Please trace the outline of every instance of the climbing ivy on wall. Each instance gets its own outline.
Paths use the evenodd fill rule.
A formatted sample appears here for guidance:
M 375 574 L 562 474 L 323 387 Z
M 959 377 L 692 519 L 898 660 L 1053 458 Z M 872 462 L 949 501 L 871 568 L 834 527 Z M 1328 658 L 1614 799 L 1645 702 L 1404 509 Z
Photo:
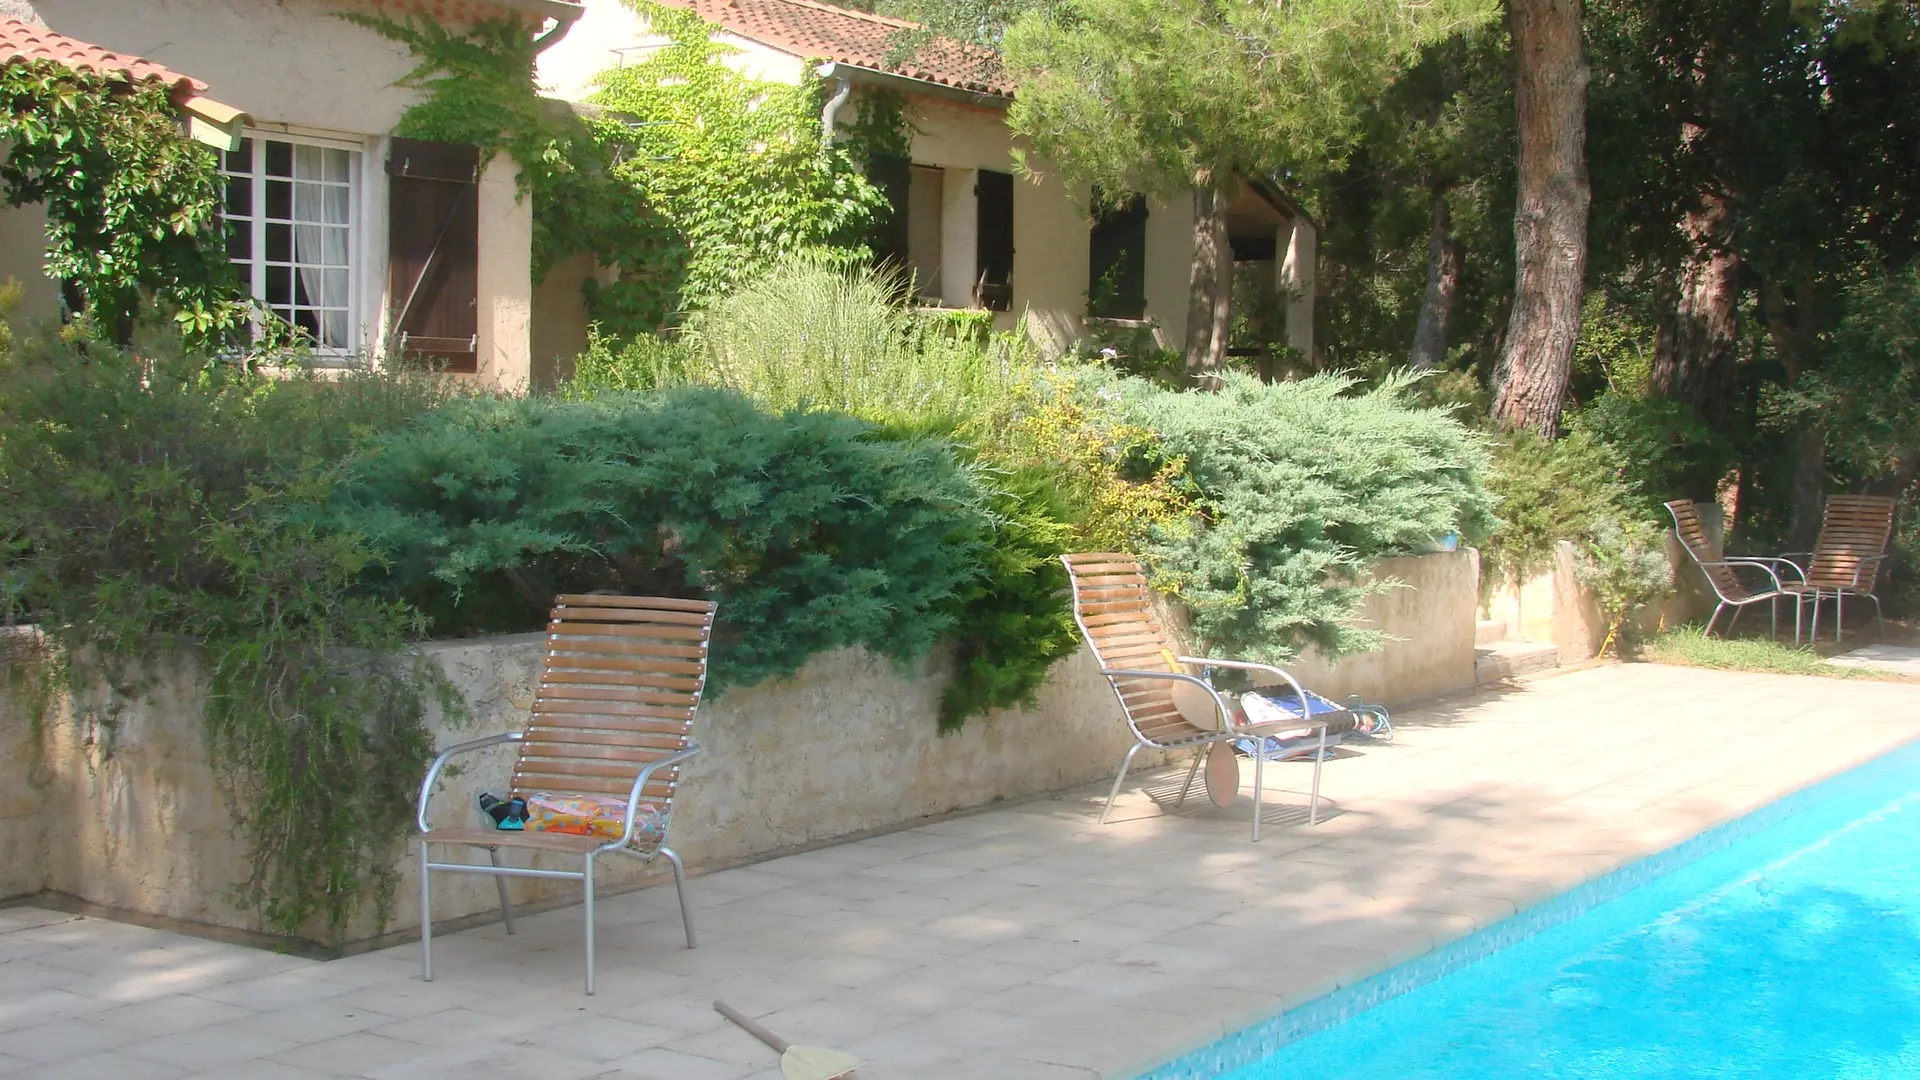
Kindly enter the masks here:
M 744 77 L 725 63 L 737 49 L 710 40 L 713 28 L 692 13 L 642 1 L 633 4 L 669 42 L 642 62 L 603 73 L 595 102 L 617 115 L 625 148 L 614 171 L 670 225 L 675 241 L 622 257 L 620 281 L 593 294 L 593 313 L 617 334 L 651 328 L 719 296 L 785 252 L 824 248 L 864 255 L 866 237 L 887 206 L 884 195 L 866 179 L 864 165 L 844 147 L 822 142 L 819 119 L 826 98 L 820 81 L 810 76 L 797 86 Z
M 189 337 L 206 338 L 244 327 L 249 312 L 219 241 L 216 154 L 182 135 L 166 88 L 152 82 L 140 84 L 73 70 L 48 60 L 0 65 L 0 144 L 7 147 L 0 169 L 0 194 L 12 207 L 44 202 L 47 214 L 47 272 L 76 284 L 96 325 L 121 335 L 144 301 L 158 304 Z
M 536 93 L 534 71 L 537 43 L 525 21 L 512 18 L 484 20 L 458 31 L 431 20 L 394 18 L 357 12 L 340 12 L 337 16 L 407 46 L 418 62 L 398 84 L 421 92 L 424 98 L 405 113 L 394 131 L 398 136 L 475 146 L 483 163 L 505 151 L 518 167 L 517 186 L 534 204 L 533 269 L 536 282 L 557 262 L 575 254 L 592 254 L 606 262 L 616 262 L 624 253 L 665 242 L 665 229 L 628 184 L 612 175 L 620 144 L 607 128 L 577 116 L 561 102 L 543 102 Z
M 620 271 L 615 282 L 586 281 L 589 311 L 611 338 L 656 330 L 717 297 L 780 253 L 815 247 L 865 255 L 867 237 L 887 207 L 884 195 L 865 178 L 864 157 L 899 143 L 900 105 L 864 108 L 851 143 L 823 144 L 818 123 L 825 97 L 819 79 L 788 85 L 747 78 L 724 62 L 735 49 L 709 40 L 713 28 L 691 13 L 639 0 L 633 4 L 670 43 L 640 63 L 604 72 L 589 116 L 537 97 L 533 75 L 537 44 L 524 21 L 500 18 L 454 31 L 431 21 L 342 12 L 340 17 L 407 45 L 418 63 L 400 83 L 424 94 L 396 128 L 401 136 L 475 145 L 484 159 L 504 150 L 519 165 L 521 191 L 535 202 L 535 276 L 569 255 L 588 254 Z

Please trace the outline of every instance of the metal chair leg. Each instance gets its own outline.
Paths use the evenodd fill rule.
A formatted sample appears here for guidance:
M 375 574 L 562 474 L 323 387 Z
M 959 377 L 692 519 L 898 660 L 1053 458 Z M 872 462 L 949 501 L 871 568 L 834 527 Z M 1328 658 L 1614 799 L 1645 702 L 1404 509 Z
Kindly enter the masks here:
M 1811 597 L 1813 608 L 1808 637 L 1809 645 L 1817 645 L 1818 635 L 1818 621 L 1820 610 L 1821 593 L 1816 589 Z
M 1744 610 L 1744 605 L 1734 605 L 1733 614 L 1723 635 L 1731 635 L 1738 621 L 1738 619 Z
M 1884 616 L 1880 601 L 1876 595 L 1868 592 L 1867 596 L 1873 601 L 1876 611 L 1877 636 L 1881 638 L 1885 638 L 1884 620 Z
M 1318 805 L 1320 794 L 1321 770 L 1327 751 L 1327 727 L 1323 724 L 1320 731 L 1319 747 L 1315 757 L 1310 800 L 1310 826 L 1317 826 Z
M 671 865 L 688 946 L 690 949 L 697 948 L 695 931 L 686 894 L 684 868 L 681 858 L 671 849 L 663 845 L 659 849 L 660 854 L 666 857 Z
M 433 978 L 431 943 L 431 900 L 430 896 L 429 845 L 425 840 L 418 843 L 419 865 L 419 878 L 422 975 L 424 981 L 431 982 Z
M 1141 748 L 1142 744 L 1136 742 L 1126 753 L 1109 795 L 1098 821 L 1099 824 L 1106 824 L 1110 811 L 1134 757 Z
M 584 857 L 583 867 L 585 979 L 585 993 L 590 996 L 595 993 L 595 916 L 594 853 L 588 852 Z
M 1777 624 L 1778 620 L 1779 596 L 1775 593 L 1770 602 L 1770 640 L 1777 641 L 1778 635 Z
M 1265 736 L 1256 735 L 1253 755 L 1255 763 L 1254 807 L 1251 836 L 1251 842 L 1258 842 L 1260 837 L 1263 813 L 1263 773 L 1265 761 L 1268 755 Z
M 504 923 L 506 933 L 510 935 L 517 933 L 507 889 L 505 875 L 493 875 Z M 499 848 L 487 848 L 491 864 L 497 869 L 501 866 Z
M 1836 589 L 1835 598 L 1836 609 L 1835 614 L 1835 641 L 1836 645 L 1840 643 L 1843 635 L 1845 593 Z
M 1705 636 L 1711 636 L 1714 625 L 1720 615 L 1727 605 L 1724 601 L 1721 601 L 1710 616 L 1709 621 L 1704 631 Z
M 1209 743 L 1201 745 L 1183 784 L 1175 804 L 1176 808 L 1183 805 L 1192 785 L 1194 778 L 1213 744 Z

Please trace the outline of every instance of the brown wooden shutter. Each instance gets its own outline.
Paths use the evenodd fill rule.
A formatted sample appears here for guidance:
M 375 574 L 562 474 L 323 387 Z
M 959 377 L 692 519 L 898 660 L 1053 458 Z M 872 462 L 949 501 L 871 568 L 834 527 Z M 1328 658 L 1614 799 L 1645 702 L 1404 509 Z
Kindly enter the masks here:
M 477 328 L 478 153 L 474 147 L 394 137 L 387 162 L 389 177 L 389 301 L 392 306 L 391 335 L 403 355 L 422 357 L 451 372 L 477 372 Z
M 978 216 L 976 301 L 983 307 L 995 311 L 1011 310 L 1014 245 L 1014 191 L 1012 174 L 981 170 L 977 173 L 976 190 Z

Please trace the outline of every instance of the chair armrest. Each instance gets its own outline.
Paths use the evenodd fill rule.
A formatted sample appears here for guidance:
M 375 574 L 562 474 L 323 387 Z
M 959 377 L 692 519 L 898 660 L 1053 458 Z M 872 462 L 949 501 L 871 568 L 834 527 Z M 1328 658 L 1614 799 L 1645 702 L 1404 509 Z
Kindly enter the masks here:
M 1799 552 L 1785 552 L 1775 559 L 1768 560 L 1782 563 L 1792 568 L 1800 578 L 1803 585 L 1807 580 L 1807 568 L 1811 563 L 1813 552 L 1809 551 Z
M 1768 575 L 1776 593 L 1785 588 L 1779 576 L 1768 563 L 1776 561 L 1786 562 L 1784 560 L 1762 559 L 1753 559 L 1741 557 L 1699 563 L 1702 568 L 1715 567 L 1752 567 L 1760 569 Z M 1797 566 L 1789 562 L 1787 565 L 1800 574 L 1802 584 L 1805 584 L 1805 573 Z M 1714 586 L 1716 595 L 1719 591 L 1718 586 Z M 1709 585 L 1713 581 L 1709 576 Z
M 1107 677 L 1152 678 L 1185 682 L 1200 686 L 1210 694 L 1222 719 L 1223 730 L 1240 730 L 1232 725 L 1232 713 L 1219 693 L 1205 679 L 1181 672 L 1102 668 L 1101 673 Z
M 1863 558 L 1855 568 L 1852 585 L 1856 589 L 1861 587 L 1862 576 L 1869 566 L 1873 567 L 1872 573 L 1866 576 L 1866 581 L 1870 585 L 1876 580 L 1879 570 L 1878 563 L 1889 557 L 1883 554 Z
M 1293 689 L 1304 713 L 1299 724 L 1288 723 L 1282 728 L 1326 728 L 1326 720 L 1314 722 L 1308 712 L 1308 695 L 1302 686 L 1290 673 L 1276 666 L 1249 662 L 1211 658 L 1182 656 L 1177 658 L 1180 662 L 1206 666 L 1268 673 L 1277 676 Z M 1276 726 L 1269 724 L 1257 726 L 1273 730 Z M 1235 730 L 1251 730 L 1255 725 L 1249 725 Z
M 502 743 L 521 741 L 524 736 L 521 731 L 501 733 L 454 745 L 442 751 L 431 764 L 422 785 L 417 808 L 417 824 L 421 833 L 429 832 L 428 807 L 430 796 L 439 774 L 448 761 L 456 755 L 481 749 Z
M 655 770 L 679 764 L 704 751 L 701 746 L 689 740 L 688 745 L 675 753 L 648 763 L 641 769 L 630 791 L 627 806 L 625 826 L 620 840 L 607 846 L 624 846 L 630 842 L 636 821 L 636 808 L 645 785 Z M 664 844 L 664 832 L 660 840 Z

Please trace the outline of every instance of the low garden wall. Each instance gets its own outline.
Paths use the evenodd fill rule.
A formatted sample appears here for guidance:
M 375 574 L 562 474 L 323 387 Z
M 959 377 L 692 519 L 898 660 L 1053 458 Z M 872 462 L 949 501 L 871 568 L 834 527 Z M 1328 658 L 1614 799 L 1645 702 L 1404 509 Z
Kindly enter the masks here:
M 942 652 L 911 673 L 855 648 L 815 656 L 795 678 L 727 693 L 701 707 L 696 736 L 707 752 L 692 763 L 676 804 L 673 844 L 697 871 L 858 833 L 902 826 L 925 817 L 1065 788 L 1110 775 L 1130 742 L 1108 686 L 1085 649 L 1057 665 L 1034 706 L 973 719 L 956 735 L 940 736 L 935 719 L 949 657 Z M 110 730 L 57 714 L 37 736 L 15 703 L 0 718 L 0 784 L 13 795 L 0 803 L 0 898 L 49 890 L 110 907 L 239 929 L 256 929 L 257 920 L 233 895 L 247 862 L 200 740 L 197 679 L 178 671 L 119 714 Z M 1393 705 L 1472 686 L 1477 559 L 1466 551 L 1386 560 L 1377 572 L 1406 584 L 1368 599 L 1363 618 L 1397 638 L 1380 651 L 1331 665 L 1309 655 L 1296 669 L 1307 686 L 1336 697 L 1355 693 Z M 523 726 L 537 667 L 539 634 L 425 645 L 475 710 L 471 722 L 432 721 L 440 744 Z M 440 824 L 471 823 L 474 792 L 503 785 L 513 748 L 505 745 L 476 755 L 443 782 L 435 816 Z M 487 913 L 495 904 L 490 879 L 447 875 L 435 880 L 436 919 Z M 417 902 L 411 860 L 403 859 L 390 933 L 416 925 Z M 619 888 L 659 871 L 621 858 L 604 862 L 606 888 Z M 512 885 L 523 901 L 568 894 L 565 885 L 520 879 Z M 370 939 L 382 930 L 365 917 L 349 936 Z M 326 814 L 326 792 L 315 792 L 313 813 Z M 410 819 L 411 805 L 392 809 Z

